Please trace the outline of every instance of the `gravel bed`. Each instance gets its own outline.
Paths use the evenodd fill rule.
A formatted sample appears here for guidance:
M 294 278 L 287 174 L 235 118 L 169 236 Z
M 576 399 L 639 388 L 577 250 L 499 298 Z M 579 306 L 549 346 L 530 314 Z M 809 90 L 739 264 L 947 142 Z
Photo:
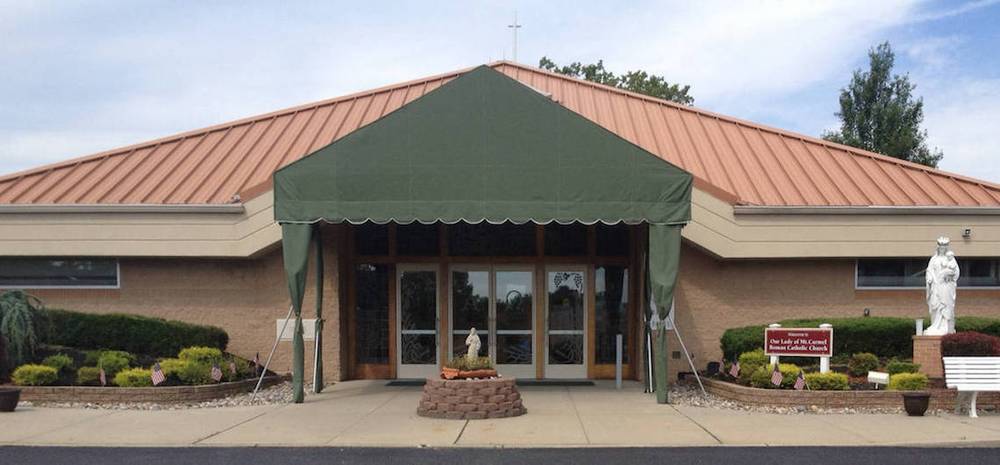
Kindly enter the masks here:
M 78 408 L 114 410 L 175 410 L 263 405 L 287 404 L 292 402 L 292 385 L 290 381 L 286 381 L 279 384 L 263 389 L 257 395 L 251 402 L 251 392 L 228 397 L 199 402 L 158 403 L 146 402 L 96 403 L 72 402 L 19 402 L 18 407 Z M 310 394 L 312 387 L 311 382 L 305 386 L 306 396 Z

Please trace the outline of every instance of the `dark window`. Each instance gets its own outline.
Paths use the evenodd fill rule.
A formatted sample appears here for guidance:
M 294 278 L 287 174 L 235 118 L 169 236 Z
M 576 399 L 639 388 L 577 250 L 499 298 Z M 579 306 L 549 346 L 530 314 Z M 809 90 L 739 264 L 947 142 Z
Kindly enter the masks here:
M 388 348 L 389 332 L 389 310 L 388 306 L 389 286 L 389 266 L 376 264 L 361 264 L 356 267 L 355 286 L 355 298 L 356 362 L 363 364 L 386 364 L 389 360 Z
M 630 241 L 629 228 L 627 224 L 606 225 L 598 223 L 596 227 L 596 252 L 598 256 L 627 256 L 629 252 Z
M 397 255 L 404 256 L 435 256 L 439 255 L 439 236 L 437 224 L 431 224 L 427 225 L 418 223 L 412 223 L 407 225 L 398 225 L 396 234 L 397 240 Z
M 353 227 L 354 231 L 354 236 L 358 254 L 364 256 L 376 256 L 389 254 L 388 225 L 383 224 L 365 223 Z
M 66 259 L 44 258 L 0 258 L 0 287 L 21 287 L 25 288 L 40 287 L 118 287 L 119 283 L 118 268 L 118 262 L 114 259 Z
M 862 288 L 895 287 L 925 287 L 925 272 L 929 259 L 858 259 L 857 264 L 857 287 Z M 1000 287 L 1000 260 L 996 259 L 970 258 L 964 259 L 958 258 L 960 272 L 959 287 Z
M 616 335 L 621 334 L 623 338 L 623 363 L 627 363 L 629 359 L 628 288 L 628 268 L 619 266 L 596 266 L 595 271 L 595 283 L 596 311 L 595 315 L 596 335 L 596 363 L 603 364 L 614 364 L 616 360 Z
M 495 225 L 484 222 L 477 224 L 459 223 L 447 226 L 448 230 L 448 251 L 451 256 L 532 256 L 536 255 L 535 236 L 535 226 L 531 224 L 518 225 L 507 223 Z
M 562 225 L 555 223 L 546 224 L 544 231 L 545 237 L 545 255 L 550 256 L 582 256 L 587 254 L 587 226 L 577 223 L 566 225 Z

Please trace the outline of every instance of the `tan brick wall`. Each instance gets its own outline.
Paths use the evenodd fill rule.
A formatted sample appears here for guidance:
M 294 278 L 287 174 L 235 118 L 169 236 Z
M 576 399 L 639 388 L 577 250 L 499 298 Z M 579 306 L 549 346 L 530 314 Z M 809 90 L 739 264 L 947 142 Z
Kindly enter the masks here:
M 703 370 L 707 362 L 721 359 L 719 339 L 725 329 L 738 326 L 770 323 L 783 319 L 798 317 L 861 317 L 865 308 L 871 308 L 871 316 L 927 317 L 924 291 L 920 289 L 906 290 L 854 290 L 855 261 L 848 259 L 798 260 L 718 260 L 686 243 L 682 250 L 676 305 L 676 321 L 686 344 L 695 357 L 696 366 Z M 957 299 L 958 316 L 979 316 L 1000 317 L 1000 291 L 959 289 Z M 671 372 L 688 371 L 687 361 L 670 359 Z M 673 350 L 679 350 L 676 342 L 672 341 Z
M 230 336 L 229 351 L 250 359 L 259 351 L 263 364 L 276 337 L 275 320 L 285 318 L 290 304 L 282 263 L 281 249 L 277 248 L 253 259 L 121 259 L 120 290 L 91 290 L 39 289 L 29 291 L 44 300 L 49 307 L 96 313 L 131 313 L 223 327 Z M 333 233 L 325 233 L 325 263 L 324 311 L 325 326 L 323 344 L 324 374 L 327 382 L 341 379 L 337 282 L 338 278 Z M 291 341 L 279 343 L 271 368 L 278 373 L 290 372 L 291 366 Z M 315 318 L 315 276 L 310 267 L 302 318 Z M 311 341 L 306 341 L 307 381 L 311 381 L 314 347 Z M 288 324 L 291 330 L 294 320 Z

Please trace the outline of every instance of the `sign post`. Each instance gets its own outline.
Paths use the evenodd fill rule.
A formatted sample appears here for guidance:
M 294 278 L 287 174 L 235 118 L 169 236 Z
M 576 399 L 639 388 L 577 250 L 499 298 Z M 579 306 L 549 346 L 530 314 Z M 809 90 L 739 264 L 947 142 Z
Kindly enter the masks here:
M 833 352 L 833 330 L 832 325 L 824 324 L 817 328 L 783 328 L 778 325 L 770 325 L 765 329 L 764 354 L 770 356 L 772 365 L 777 362 L 779 356 L 814 357 L 820 357 L 820 368 L 823 373 L 829 372 L 829 365 Z

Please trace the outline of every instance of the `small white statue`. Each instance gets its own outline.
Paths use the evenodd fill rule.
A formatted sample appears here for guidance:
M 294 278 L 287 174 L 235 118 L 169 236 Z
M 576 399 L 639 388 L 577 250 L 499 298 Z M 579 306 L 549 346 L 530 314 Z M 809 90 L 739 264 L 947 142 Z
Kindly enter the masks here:
M 938 246 L 935 254 L 929 261 L 926 273 L 926 296 L 930 317 L 930 326 L 924 331 L 925 335 L 937 336 L 955 333 L 955 308 L 957 289 L 957 282 L 960 276 L 960 270 L 953 252 L 949 250 L 950 239 L 946 237 L 940 237 L 937 241 Z
M 466 358 L 470 362 L 477 359 L 479 351 L 481 347 L 481 341 L 479 337 L 475 328 L 471 328 L 470 332 L 465 342 L 468 347 Z

